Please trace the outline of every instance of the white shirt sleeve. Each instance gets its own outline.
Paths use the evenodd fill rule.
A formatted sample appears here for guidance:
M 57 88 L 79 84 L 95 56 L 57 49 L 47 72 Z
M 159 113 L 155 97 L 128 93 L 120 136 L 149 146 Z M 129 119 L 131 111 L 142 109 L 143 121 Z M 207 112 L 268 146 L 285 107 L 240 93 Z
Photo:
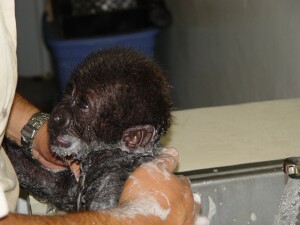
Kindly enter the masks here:
M 0 71 L 0 144 L 2 143 L 9 115 L 15 92 L 17 77 L 17 68 L 16 45 L 16 34 L 15 11 L 15 7 L 14 0 L 0 0 Z M 15 208 L 18 195 L 18 184 L 15 173 L 3 149 L 0 146 L 0 218 L 6 215 L 10 209 L 12 212 Z

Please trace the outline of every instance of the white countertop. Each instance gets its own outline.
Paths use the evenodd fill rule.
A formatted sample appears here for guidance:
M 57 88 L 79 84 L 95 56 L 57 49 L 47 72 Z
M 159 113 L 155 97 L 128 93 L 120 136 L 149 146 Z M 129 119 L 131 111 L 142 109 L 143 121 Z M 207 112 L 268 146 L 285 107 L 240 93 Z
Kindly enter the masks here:
M 174 116 L 172 125 L 166 136 L 163 139 L 162 143 L 167 146 L 177 147 L 180 157 L 179 165 L 177 171 L 184 171 L 233 165 L 273 160 L 282 159 L 292 156 L 300 156 L 300 99 L 295 99 L 268 101 L 226 106 L 203 108 L 175 111 L 171 114 Z

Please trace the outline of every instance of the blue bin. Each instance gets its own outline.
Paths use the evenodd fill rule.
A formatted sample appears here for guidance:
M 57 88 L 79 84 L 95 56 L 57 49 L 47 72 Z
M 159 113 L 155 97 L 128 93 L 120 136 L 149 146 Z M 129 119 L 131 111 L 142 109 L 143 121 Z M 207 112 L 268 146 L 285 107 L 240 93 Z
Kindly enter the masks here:
M 143 31 L 125 34 L 93 38 L 75 39 L 56 39 L 46 35 L 45 39 L 48 46 L 52 55 L 58 79 L 60 91 L 64 89 L 68 82 L 71 73 L 74 68 L 79 63 L 89 54 L 97 51 L 104 48 L 116 46 L 132 47 L 144 53 L 150 57 L 153 57 L 154 52 L 155 38 L 159 31 L 158 29 L 152 28 Z

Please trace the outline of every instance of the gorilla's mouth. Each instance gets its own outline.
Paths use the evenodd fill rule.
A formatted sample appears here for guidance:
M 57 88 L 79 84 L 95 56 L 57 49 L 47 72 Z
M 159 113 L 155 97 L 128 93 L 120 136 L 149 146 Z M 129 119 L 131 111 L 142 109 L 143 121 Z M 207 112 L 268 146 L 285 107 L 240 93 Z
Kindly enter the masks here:
M 72 145 L 71 141 L 67 140 L 66 139 L 64 136 L 58 135 L 60 136 L 58 136 L 53 140 L 54 142 L 53 144 L 59 147 L 66 148 L 72 147 L 70 146 Z
M 79 139 L 71 135 L 61 135 L 61 134 L 57 136 L 53 135 L 50 135 L 50 146 L 53 153 L 66 160 L 78 160 L 81 158 L 81 154 L 82 144 Z

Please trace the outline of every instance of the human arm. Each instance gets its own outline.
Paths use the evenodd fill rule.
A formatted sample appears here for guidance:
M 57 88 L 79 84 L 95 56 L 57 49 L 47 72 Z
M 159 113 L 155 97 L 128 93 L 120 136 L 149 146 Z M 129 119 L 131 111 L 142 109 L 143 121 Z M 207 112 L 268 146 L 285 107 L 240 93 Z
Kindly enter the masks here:
M 16 93 L 11 110 L 5 135 L 11 140 L 15 142 L 20 145 L 21 143 L 21 130 L 31 117 L 34 113 L 40 112 L 38 108 L 28 102 L 27 100 L 17 93 Z M 32 153 L 34 158 L 35 158 L 44 166 L 50 169 L 63 169 L 66 163 L 53 156 L 50 151 L 50 148 L 48 144 L 48 133 L 47 122 L 41 126 L 36 135 L 33 141 L 33 148 Z
M 86 224 L 92 224 L 96 225 L 101 224 L 113 225 L 126 224 L 134 224 L 164 225 L 168 224 L 177 225 L 192 225 L 199 210 L 199 202 L 194 202 L 194 200 L 188 180 L 183 177 L 179 178 L 171 173 L 176 167 L 178 160 L 178 155 L 176 149 L 168 148 L 156 160 L 142 165 L 134 172 L 126 182 L 120 198 L 119 206 L 116 208 L 98 212 L 80 212 L 54 216 L 31 216 L 11 214 L 0 221 L 0 225 L 14 224 L 17 225 L 24 225 L 28 224 L 33 225 L 40 224 L 38 225 L 49 224 L 58 225 L 67 224 L 77 225 Z

